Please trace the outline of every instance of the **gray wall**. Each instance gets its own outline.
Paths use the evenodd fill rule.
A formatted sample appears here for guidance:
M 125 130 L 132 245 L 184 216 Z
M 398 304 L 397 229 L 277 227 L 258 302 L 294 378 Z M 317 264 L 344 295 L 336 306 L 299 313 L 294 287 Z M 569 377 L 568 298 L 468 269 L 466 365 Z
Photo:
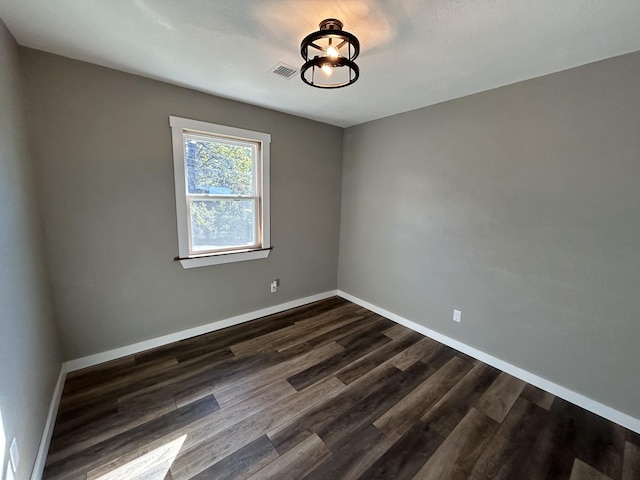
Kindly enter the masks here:
M 640 294 L 640 53 L 635 53 L 346 129 L 344 144 L 339 281 L 340 289 L 627 413 L 640 419 Z M 451 321 L 453 307 L 463 310 L 461 325 Z
M 342 129 L 34 50 L 21 50 L 25 73 L 30 123 L 54 298 L 67 360 L 77 358 L 329 290 L 337 287 L 337 272 L 342 144 Z M 271 133 L 271 239 L 275 249 L 267 259 L 185 270 L 173 259 L 177 254 L 177 243 L 171 138 L 168 120 L 169 114 Z M 269 282 L 278 277 L 282 284 L 276 295 L 270 293 Z
M 39 220 L 26 137 L 26 126 L 17 45 L 0 20 L 0 405 L 7 444 L 4 453 L 0 455 L 6 460 L 0 467 L 0 478 L 4 478 L 9 442 L 16 436 L 21 459 L 16 479 L 20 480 L 28 478 L 31 472 L 42 435 L 49 406 L 62 361 L 53 316 Z

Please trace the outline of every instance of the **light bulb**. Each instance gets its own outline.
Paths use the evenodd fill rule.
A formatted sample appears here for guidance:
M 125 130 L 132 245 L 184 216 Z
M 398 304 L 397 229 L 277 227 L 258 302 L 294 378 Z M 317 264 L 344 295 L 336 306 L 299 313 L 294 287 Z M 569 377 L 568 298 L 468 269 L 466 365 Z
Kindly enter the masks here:
M 331 45 L 329 45 L 326 52 L 328 57 L 329 57 L 334 59 L 339 57 L 339 53 L 337 48 L 335 46 Z
M 333 71 L 332 67 L 328 64 L 324 64 L 321 68 L 322 71 L 324 75 L 328 77 L 331 76 L 331 75 Z

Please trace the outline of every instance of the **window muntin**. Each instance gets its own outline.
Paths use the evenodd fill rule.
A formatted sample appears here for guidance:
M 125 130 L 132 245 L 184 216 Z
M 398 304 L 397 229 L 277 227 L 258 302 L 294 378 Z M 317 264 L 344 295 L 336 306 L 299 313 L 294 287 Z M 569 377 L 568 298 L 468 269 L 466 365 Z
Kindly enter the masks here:
M 179 252 L 180 263 L 186 268 L 266 257 L 270 248 L 269 237 L 269 157 L 270 135 L 262 133 L 170 116 L 173 143 Z

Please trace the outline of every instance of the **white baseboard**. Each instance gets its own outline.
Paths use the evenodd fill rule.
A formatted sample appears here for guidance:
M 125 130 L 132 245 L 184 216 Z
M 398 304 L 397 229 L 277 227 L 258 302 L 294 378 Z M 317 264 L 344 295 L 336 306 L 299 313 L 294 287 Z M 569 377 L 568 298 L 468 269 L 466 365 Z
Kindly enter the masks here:
M 640 419 L 636 418 L 548 380 L 498 358 L 414 322 L 338 289 L 339 296 L 381 315 L 391 320 L 481 361 L 563 399 L 618 424 L 640 434 Z
M 243 314 L 197 327 L 162 336 L 92 355 L 68 361 L 66 365 L 67 371 L 71 372 L 130 355 L 178 341 L 204 334 L 273 314 L 338 295 L 337 289 L 329 291 Z
M 41 480 L 42 475 L 45 467 L 46 459 L 51 440 L 61 398 L 67 373 L 67 368 L 64 362 L 61 366 L 59 376 L 53 394 L 49 410 L 42 437 L 35 461 L 31 476 L 31 480 Z

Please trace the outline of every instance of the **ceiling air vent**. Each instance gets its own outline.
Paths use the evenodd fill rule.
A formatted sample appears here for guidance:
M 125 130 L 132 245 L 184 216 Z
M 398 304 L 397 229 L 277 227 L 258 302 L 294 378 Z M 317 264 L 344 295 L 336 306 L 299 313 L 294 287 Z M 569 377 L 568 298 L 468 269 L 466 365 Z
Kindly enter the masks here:
M 284 78 L 290 79 L 298 73 L 297 69 L 281 62 L 277 63 L 271 70 L 271 72 Z

